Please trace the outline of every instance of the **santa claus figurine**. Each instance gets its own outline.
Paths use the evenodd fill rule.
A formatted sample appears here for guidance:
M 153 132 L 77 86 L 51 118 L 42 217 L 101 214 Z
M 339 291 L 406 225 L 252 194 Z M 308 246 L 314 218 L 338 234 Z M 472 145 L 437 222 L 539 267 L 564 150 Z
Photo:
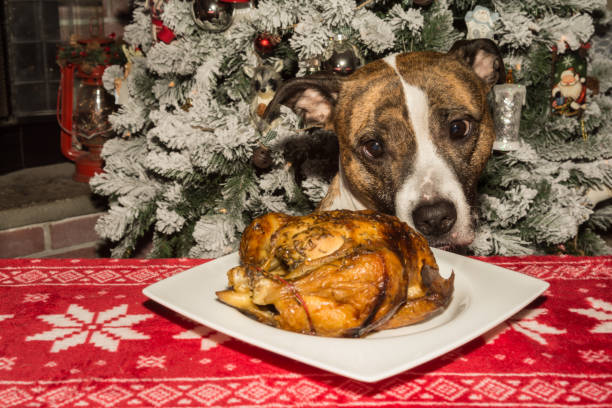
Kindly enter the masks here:
M 561 73 L 559 82 L 552 88 L 552 95 L 554 99 L 552 103 L 554 109 L 560 113 L 573 114 L 586 108 L 585 99 L 586 101 L 586 79 L 575 72 L 574 68 L 568 68 Z

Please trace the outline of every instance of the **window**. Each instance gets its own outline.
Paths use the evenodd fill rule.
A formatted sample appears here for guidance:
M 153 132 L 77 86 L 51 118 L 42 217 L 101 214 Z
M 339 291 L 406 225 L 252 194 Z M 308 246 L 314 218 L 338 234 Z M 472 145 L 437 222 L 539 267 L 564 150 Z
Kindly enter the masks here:
M 81 38 L 104 33 L 96 31 L 102 25 L 103 13 L 102 0 L 4 0 L 6 27 L 6 45 L 8 57 L 8 67 L 11 114 L 17 117 L 34 116 L 55 114 L 60 76 L 60 70 L 55 61 L 58 46 L 69 41 L 71 34 L 75 34 Z

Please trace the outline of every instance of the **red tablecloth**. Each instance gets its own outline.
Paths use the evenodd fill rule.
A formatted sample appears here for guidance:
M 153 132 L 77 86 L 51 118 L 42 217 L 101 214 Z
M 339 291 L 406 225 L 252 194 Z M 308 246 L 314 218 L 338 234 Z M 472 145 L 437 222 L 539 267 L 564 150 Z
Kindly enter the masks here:
M 487 334 L 429 363 L 377 383 L 362 383 L 323 371 L 241 342 L 190 321 L 146 299 L 141 291 L 145 286 L 204 262 L 190 259 L 154 260 L 32 260 L 28 259 L 0 260 L 0 407 L 137 407 L 141 406 L 178 407 L 278 407 L 297 406 L 306 407 L 475 406 L 612 407 L 612 257 L 581 258 L 565 257 L 496 258 L 483 260 L 546 280 L 551 284 L 549 290 L 520 313 Z

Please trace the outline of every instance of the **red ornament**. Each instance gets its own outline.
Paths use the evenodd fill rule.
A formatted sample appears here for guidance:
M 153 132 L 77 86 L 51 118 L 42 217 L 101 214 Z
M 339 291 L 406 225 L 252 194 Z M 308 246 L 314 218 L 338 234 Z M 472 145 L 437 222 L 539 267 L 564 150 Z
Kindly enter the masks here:
M 161 41 L 167 44 L 171 42 L 175 39 L 175 35 L 171 29 L 164 25 L 161 19 L 161 16 L 163 12 L 164 6 L 167 0 L 148 0 L 147 5 L 149 9 L 151 14 L 151 18 L 153 33 L 153 39 L 156 41 Z
M 161 41 L 167 44 L 171 43 L 175 38 L 174 33 L 168 27 L 163 24 L 161 20 L 152 17 L 151 19 L 155 32 L 157 41 Z
M 269 54 L 275 50 L 277 46 L 281 41 L 280 36 L 269 34 L 271 33 L 262 33 L 255 38 L 254 44 L 255 50 L 261 55 L 265 55 Z

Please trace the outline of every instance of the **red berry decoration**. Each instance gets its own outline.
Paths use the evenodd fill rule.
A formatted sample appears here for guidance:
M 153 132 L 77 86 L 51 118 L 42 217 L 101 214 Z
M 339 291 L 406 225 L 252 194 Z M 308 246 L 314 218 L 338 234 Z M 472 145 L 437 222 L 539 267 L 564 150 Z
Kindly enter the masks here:
M 273 52 L 281 41 L 280 36 L 269 34 L 271 33 L 262 33 L 257 36 L 254 42 L 254 46 L 256 51 L 262 56 L 267 55 Z

